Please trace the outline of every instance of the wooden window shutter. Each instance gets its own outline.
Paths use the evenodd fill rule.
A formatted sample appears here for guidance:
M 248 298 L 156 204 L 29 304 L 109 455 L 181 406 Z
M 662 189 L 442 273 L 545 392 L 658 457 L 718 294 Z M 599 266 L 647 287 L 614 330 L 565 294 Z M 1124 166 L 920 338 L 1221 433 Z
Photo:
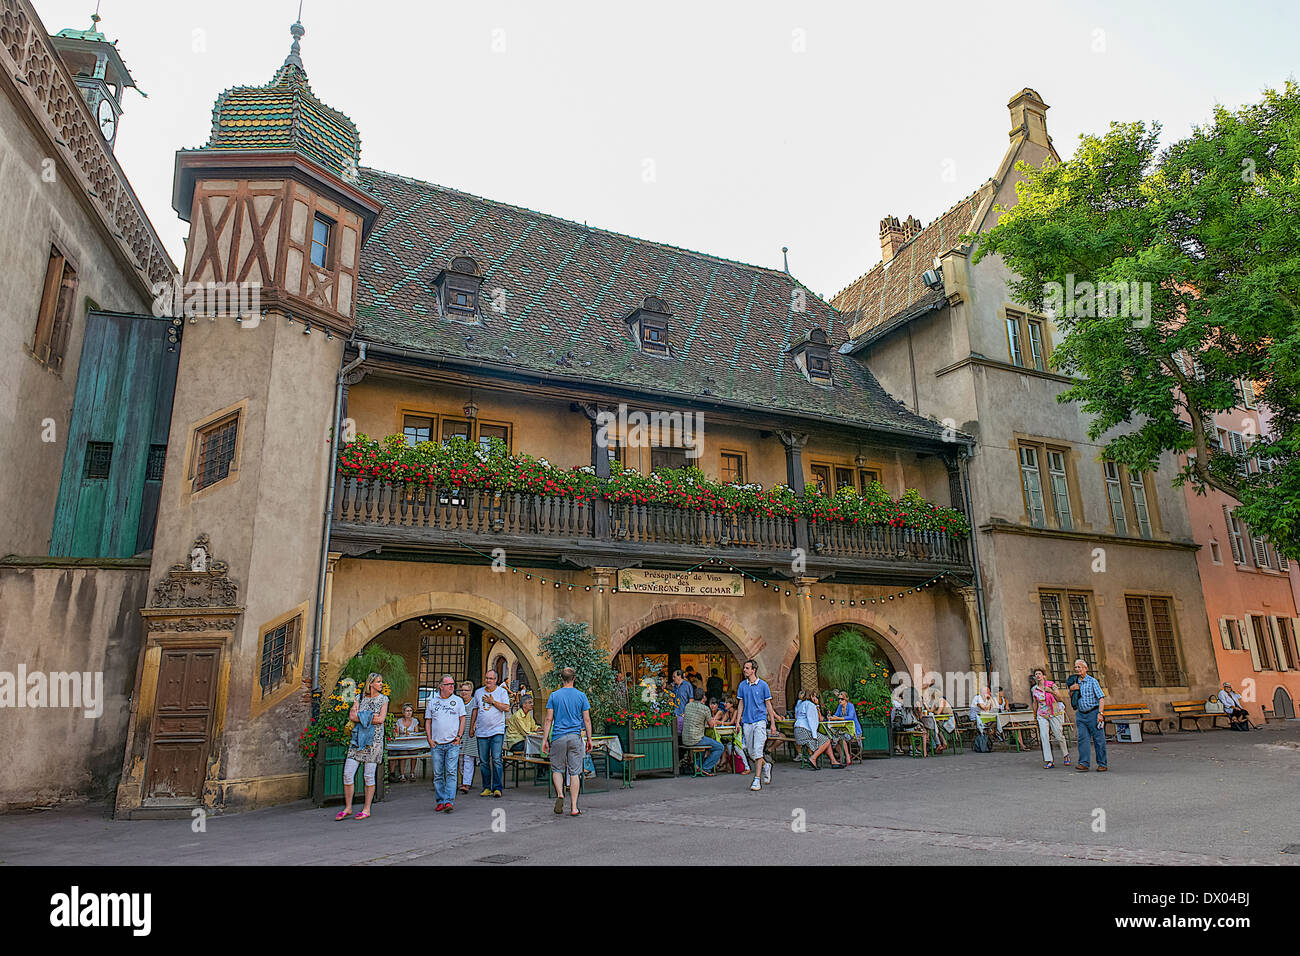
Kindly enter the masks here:
M 1268 551 L 1265 540 L 1252 534 L 1250 537 L 1253 551 L 1254 563 L 1256 567 L 1269 568 Z
M 55 248 L 51 247 L 38 315 L 37 323 L 32 342 L 32 351 L 40 361 L 48 363 L 51 350 L 65 259 Z
M 1256 671 L 1262 671 L 1262 666 L 1256 639 L 1254 625 L 1254 619 L 1248 614 L 1244 619 L 1243 636 L 1244 636 L 1251 655 L 1253 669 Z
M 1227 505 L 1221 505 L 1227 528 L 1234 564 L 1245 564 L 1245 557 L 1239 526 L 1234 526 L 1234 520 Z
M 74 313 L 76 274 L 65 262 L 59 293 L 54 325 L 51 334 L 49 365 L 56 370 L 61 368 L 65 355 Z
M 1232 650 L 1231 636 L 1225 618 L 1219 618 L 1218 623 L 1223 649 Z
M 1284 636 L 1278 616 L 1273 615 L 1271 624 L 1273 641 L 1276 653 L 1275 657 L 1277 670 L 1282 671 L 1290 670 L 1287 663 L 1290 656 L 1284 644 Z

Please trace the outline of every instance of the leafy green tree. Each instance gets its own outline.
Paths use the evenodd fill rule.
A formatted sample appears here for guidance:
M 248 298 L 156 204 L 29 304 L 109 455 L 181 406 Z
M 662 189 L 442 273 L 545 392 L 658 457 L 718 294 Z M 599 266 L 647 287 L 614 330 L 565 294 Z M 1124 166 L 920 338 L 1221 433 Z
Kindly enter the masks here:
M 1138 471 L 1155 468 L 1162 451 L 1190 456 L 1174 485 L 1192 484 L 1199 495 L 1213 487 L 1242 503 L 1238 515 L 1285 554 L 1300 558 L 1300 88 L 1289 81 L 1282 91 L 1266 91 L 1261 102 L 1233 111 L 1218 106 L 1211 121 L 1162 151 L 1158 148 L 1159 124 L 1113 123 L 1102 136 L 1084 136 L 1074 158 L 1038 169 L 1020 166 L 1027 179 L 1018 186 L 1018 203 L 981 237 L 973 261 L 997 252 L 1019 277 L 1012 290 L 1016 300 L 1040 311 L 1049 306 L 1064 337 L 1051 356 L 1053 366 L 1078 380 L 1058 398 L 1075 402 L 1094 417 L 1088 431 L 1095 440 L 1112 429 L 1128 426 L 1105 444 L 1103 456 Z M 1212 415 L 1240 406 L 1241 382 L 1257 384 L 1260 407 L 1271 416 L 1270 435 L 1244 451 L 1219 447 Z M 1140 309 L 1113 294 L 1119 283 L 1138 293 Z M 1247 467 L 1258 456 L 1264 468 Z
M 587 623 L 562 619 L 556 619 L 549 632 L 540 638 L 541 650 L 551 662 L 551 667 L 540 679 L 547 692 L 561 687 L 560 671 L 565 667 L 573 667 L 576 673 L 575 686 L 587 695 L 592 707 L 593 729 L 598 729 L 597 722 L 605 719 L 615 708 L 613 671 L 609 657 L 598 645 Z M 543 700 L 539 706 L 546 706 Z

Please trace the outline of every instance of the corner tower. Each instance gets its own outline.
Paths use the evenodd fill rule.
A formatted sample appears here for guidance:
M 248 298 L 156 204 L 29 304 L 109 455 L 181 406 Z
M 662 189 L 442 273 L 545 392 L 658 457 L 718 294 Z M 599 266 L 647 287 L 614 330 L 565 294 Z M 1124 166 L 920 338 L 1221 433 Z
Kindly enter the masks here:
M 300 56 L 302 23 L 293 24 L 290 53 L 267 85 L 228 89 L 214 103 L 210 140 L 202 147 L 176 153 L 173 206 L 190 225 L 181 293 L 171 322 L 183 338 L 151 570 L 153 590 L 145 616 L 147 636 L 117 807 L 120 814 L 148 815 L 201 806 L 216 809 L 267 804 L 305 796 L 307 776 L 295 739 L 310 715 L 301 680 L 310 669 L 334 410 L 345 341 L 353 330 L 359 253 L 381 206 L 355 183 L 361 143 L 355 124 L 314 95 Z

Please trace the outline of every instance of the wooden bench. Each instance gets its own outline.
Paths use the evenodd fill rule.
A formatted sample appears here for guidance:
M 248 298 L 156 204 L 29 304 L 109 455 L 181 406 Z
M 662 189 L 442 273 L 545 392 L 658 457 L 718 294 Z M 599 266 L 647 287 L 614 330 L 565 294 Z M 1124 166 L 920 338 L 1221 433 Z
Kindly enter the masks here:
M 903 750 L 905 741 L 905 755 L 924 758 L 929 755 L 929 749 L 930 735 L 928 730 L 922 726 L 912 726 L 914 727 L 896 729 L 894 733 L 895 745 L 899 750 Z M 919 741 L 921 751 L 917 754 L 917 745 Z
M 542 767 L 546 767 L 549 771 L 550 763 L 549 758 L 539 756 L 507 752 L 502 757 L 504 764 L 513 768 L 513 777 L 515 789 L 519 787 L 519 774 L 521 768 L 530 766 L 535 769 L 534 786 L 538 783 Z
M 638 753 L 624 752 L 620 760 L 623 773 L 623 782 L 620 789 L 625 789 L 632 788 L 635 774 L 634 767 L 636 761 L 644 758 L 645 754 Z
M 1211 721 L 1211 729 L 1215 729 L 1217 717 L 1227 719 L 1226 713 L 1210 713 L 1205 710 L 1206 700 L 1183 700 L 1170 702 L 1170 709 L 1178 717 L 1178 727 L 1181 732 L 1184 721 L 1192 720 L 1194 730 L 1201 731 L 1199 720 L 1208 717 Z M 1107 713 L 1108 720 L 1110 715 Z
M 1148 707 L 1141 705 L 1106 705 L 1104 709 L 1104 717 L 1106 722 L 1122 723 L 1130 723 L 1137 722 L 1141 731 L 1146 723 L 1152 724 L 1155 728 L 1154 733 L 1163 734 L 1159 717 L 1152 715 Z M 1110 734 L 1111 739 L 1115 739 L 1115 734 Z
M 1005 735 L 1009 733 L 1018 753 L 1028 748 L 1023 735 L 1028 732 L 1036 740 L 1038 729 L 1036 716 L 1032 711 L 1024 710 L 1017 710 L 998 714 L 994 724 L 998 732 Z

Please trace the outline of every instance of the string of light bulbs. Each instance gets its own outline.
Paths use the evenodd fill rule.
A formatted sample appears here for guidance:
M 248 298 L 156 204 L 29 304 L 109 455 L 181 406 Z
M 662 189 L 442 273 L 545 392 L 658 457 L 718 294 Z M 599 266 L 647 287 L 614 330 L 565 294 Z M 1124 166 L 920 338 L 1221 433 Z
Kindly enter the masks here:
M 904 599 L 908 596 L 932 587 L 951 574 L 947 570 L 926 581 L 897 592 L 868 598 L 836 598 L 825 593 L 818 593 L 819 600 L 850 607 L 873 605 Z M 797 596 L 797 587 L 794 592 L 781 581 L 770 581 L 743 569 L 738 568 L 723 559 L 711 558 L 685 569 L 682 573 L 689 573 L 707 565 L 721 565 L 749 580 L 762 585 L 782 597 Z M 587 592 L 594 590 L 604 594 L 606 587 L 599 585 L 580 585 L 547 577 L 506 563 L 505 567 L 513 574 L 523 574 L 525 580 L 537 579 L 540 586 L 550 585 L 557 590 L 575 591 L 580 587 Z M 457 542 L 465 549 L 495 564 L 498 559 L 461 542 Z M 617 585 L 609 587 L 610 593 L 619 593 Z M 810 601 L 813 595 L 810 591 L 807 597 Z

